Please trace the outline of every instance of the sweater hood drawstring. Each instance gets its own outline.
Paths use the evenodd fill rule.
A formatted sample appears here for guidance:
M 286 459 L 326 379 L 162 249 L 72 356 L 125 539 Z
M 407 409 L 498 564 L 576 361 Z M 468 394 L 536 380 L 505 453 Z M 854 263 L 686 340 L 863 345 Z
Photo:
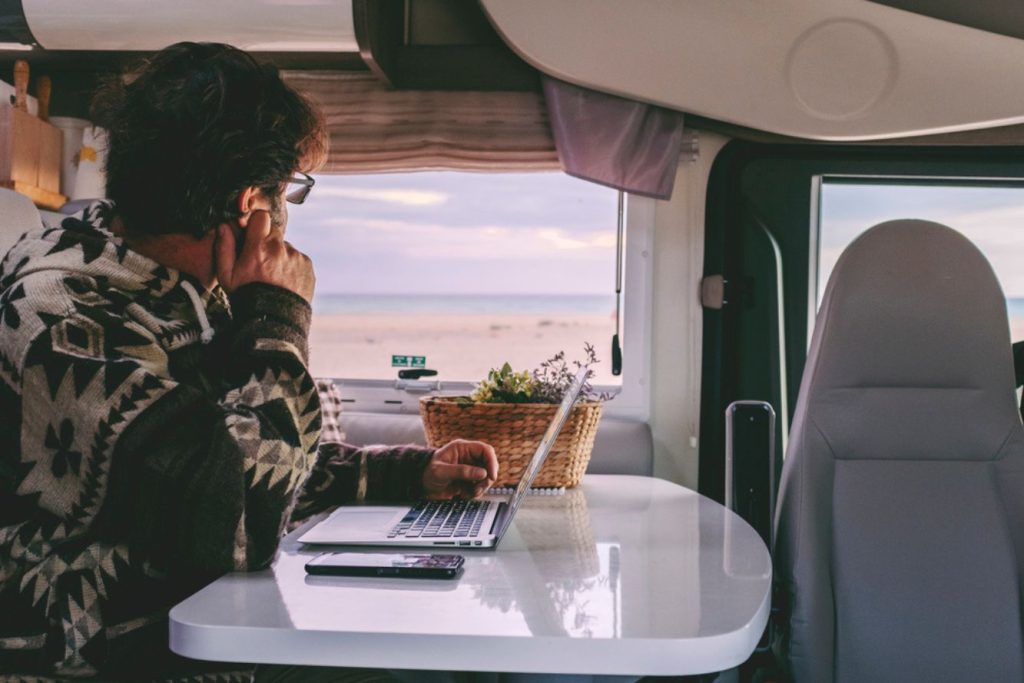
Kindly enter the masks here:
M 179 282 L 181 287 L 185 291 L 192 303 L 201 327 L 201 333 L 200 338 L 203 344 L 207 344 L 211 342 L 214 336 L 215 331 L 209 322 L 203 303 L 197 291 L 191 283 L 184 279 Z

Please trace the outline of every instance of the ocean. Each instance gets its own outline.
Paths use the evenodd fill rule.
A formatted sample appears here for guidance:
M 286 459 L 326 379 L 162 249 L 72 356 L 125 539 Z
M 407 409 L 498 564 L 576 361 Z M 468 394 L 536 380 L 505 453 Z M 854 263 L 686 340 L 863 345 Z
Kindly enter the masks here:
M 395 294 L 348 294 L 326 293 L 316 295 L 313 304 L 314 314 L 365 314 L 378 313 L 391 314 L 414 313 L 478 314 L 612 314 L 615 309 L 615 294 L 603 295 L 471 295 Z
M 1011 328 L 1020 327 L 1024 327 L 1024 298 L 1011 298 L 1007 300 L 1008 317 L 1009 316 Z M 1013 341 L 1020 341 L 1018 338 Z
M 321 314 L 414 313 L 496 314 L 611 314 L 615 309 L 615 295 L 461 295 L 405 294 L 350 294 L 326 293 L 316 295 L 314 302 L 314 313 Z M 1012 298 L 1007 300 L 1008 314 L 1012 327 L 1024 327 L 1024 298 Z

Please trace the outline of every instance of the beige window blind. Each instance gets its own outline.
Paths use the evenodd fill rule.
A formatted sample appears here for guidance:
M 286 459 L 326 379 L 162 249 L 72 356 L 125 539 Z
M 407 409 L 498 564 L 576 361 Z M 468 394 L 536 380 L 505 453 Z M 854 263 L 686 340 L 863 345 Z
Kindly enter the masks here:
M 285 77 L 290 84 L 313 99 L 322 108 L 330 134 L 330 152 L 324 171 L 336 173 L 359 173 L 432 169 L 486 171 L 558 170 L 559 163 L 542 94 L 538 92 L 475 92 L 390 90 L 369 74 L 286 72 Z

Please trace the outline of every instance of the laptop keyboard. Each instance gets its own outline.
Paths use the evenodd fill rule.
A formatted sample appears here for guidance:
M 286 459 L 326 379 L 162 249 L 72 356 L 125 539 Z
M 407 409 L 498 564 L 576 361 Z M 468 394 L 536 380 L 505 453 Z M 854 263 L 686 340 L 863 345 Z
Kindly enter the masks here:
M 473 537 L 478 534 L 491 502 L 487 501 L 454 499 L 443 501 L 423 501 L 415 505 L 388 533 L 388 538 L 460 538 Z

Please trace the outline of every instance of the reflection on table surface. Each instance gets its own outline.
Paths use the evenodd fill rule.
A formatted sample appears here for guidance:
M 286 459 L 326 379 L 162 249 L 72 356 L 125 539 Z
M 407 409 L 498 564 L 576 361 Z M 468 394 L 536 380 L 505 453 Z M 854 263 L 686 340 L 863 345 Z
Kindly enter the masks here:
M 216 659 L 218 651 L 205 643 L 211 633 L 252 639 L 254 633 L 274 633 L 281 643 L 318 642 L 313 659 L 259 659 L 263 661 L 315 663 L 354 662 L 352 652 L 337 660 L 321 654 L 327 645 L 336 649 L 357 642 L 364 651 L 375 638 L 422 651 L 405 668 L 433 668 L 422 662 L 431 649 L 471 645 L 487 657 L 455 668 L 471 670 L 623 672 L 630 668 L 613 669 L 618 646 L 648 660 L 663 653 L 666 661 L 646 662 L 643 673 L 685 673 L 711 669 L 680 670 L 680 662 L 707 651 L 711 642 L 730 644 L 730 657 L 741 663 L 757 641 L 766 618 L 771 575 L 769 552 L 752 528 L 717 504 L 677 485 L 650 477 L 587 476 L 581 486 L 562 495 L 529 496 L 497 550 L 458 548 L 437 550 L 465 555 L 464 573 L 458 580 L 339 577 L 308 577 L 303 564 L 323 551 L 352 549 L 301 546 L 295 540 L 305 529 L 289 534 L 273 567 L 260 573 L 227 575 L 172 611 L 172 646 L 177 632 L 185 643 L 201 642 L 196 656 Z M 545 665 L 522 661 L 515 648 L 525 646 L 524 636 L 553 657 Z M 576 663 L 559 661 L 575 652 Z
M 740 627 L 726 609 L 703 614 L 702 605 L 741 599 L 745 592 L 756 602 L 770 576 L 770 560 L 762 543 L 752 543 L 753 530 L 743 522 L 731 523 L 728 535 L 724 531 L 725 509 L 690 491 L 650 477 L 615 477 L 613 482 L 595 476 L 561 495 L 531 495 L 523 504 L 511 528 L 497 550 L 458 549 L 466 558 L 465 571 L 458 580 L 380 579 L 354 577 L 306 577 L 303 563 L 328 548 L 297 545 L 290 534 L 273 569 L 254 575 L 232 575 L 220 581 L 238 580 L 229 607 L 216 616 L 228 623 L 257 623 L 301 629 L 357 629 L 364 632 L 523 635 L 589 638 L 692 636 Z M 735 610 L 735 617 L 745 622 L 757 606 Z

